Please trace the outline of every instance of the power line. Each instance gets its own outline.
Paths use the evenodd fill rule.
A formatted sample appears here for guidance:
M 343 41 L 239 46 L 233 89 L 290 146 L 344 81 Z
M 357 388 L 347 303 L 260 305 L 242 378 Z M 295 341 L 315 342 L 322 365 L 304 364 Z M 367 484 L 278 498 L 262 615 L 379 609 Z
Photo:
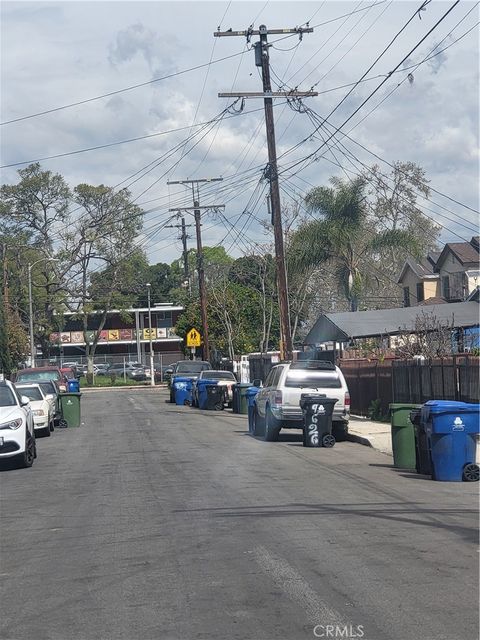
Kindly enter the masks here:
M 294 163 L 287 169 L 282 170 L 280 174 L 287 170 L 291 170 L 294 167 L 314 157 L 326 144 L 332 138 L 336 135 L 337 131 L 340 131 L 377 92 L 389 78 L 391 74 L 398 69 L 440 24 L 444 20 L 460 1 L 461 0 L 456 0 L 454 4 L 448 10 L 410 51 L 396 66 L 387 78 L 386 78 L 371 92 L 345 121 L 338 127 L 336 132 L 332 133 L 330 137 L 324 142 L 313 152 L 304 158 Z M 310 138 L 312 134 L 311 133 L 308 137 L 284 154 L 288 153 Z M 317 132 L 321 125 L 320 124 L 313 133 Z

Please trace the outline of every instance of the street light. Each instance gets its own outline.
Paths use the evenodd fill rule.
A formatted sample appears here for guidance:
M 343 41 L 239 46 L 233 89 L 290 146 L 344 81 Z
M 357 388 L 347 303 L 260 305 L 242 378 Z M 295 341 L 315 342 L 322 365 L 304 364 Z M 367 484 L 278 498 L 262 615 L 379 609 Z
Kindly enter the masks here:
M 40 262 L 45 261 L 59 261 L 58 259 L 52 258 L 44 257 L 28 265 L 28 282 L 29 304 L 29 323 L 30 345 L 30 350 L 31 366 L 35 368 L 34 338 L 33 315 L 32 283 L 31 272 L 33 266 Z
M 151 386 L 155 386 L 154 373 L 153 347 L 152 342 L 152 333 L 151 310 L 151 301 L 150 297 L 151 283 L 146 283 L 147 290 L 148 296 L 148 309 L 149 331 L 150 355 L 150 365 L 151 383 L 150 381 Z

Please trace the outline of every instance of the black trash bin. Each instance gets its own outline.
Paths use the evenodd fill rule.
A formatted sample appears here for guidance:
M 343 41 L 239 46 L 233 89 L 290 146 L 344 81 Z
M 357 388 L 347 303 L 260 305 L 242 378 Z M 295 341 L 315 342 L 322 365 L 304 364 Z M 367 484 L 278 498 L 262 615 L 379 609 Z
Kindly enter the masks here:
M 332 418 L 334 406 L 338 399 L 334 398 L 329 398 L 322 394 L 301 394 L 300 405 L 302 409 L 304 421 L 303 430 L 303 446 L 308 447 L 321 447 L 330 448 L 335 445 L 335 439 L 332 433 Z
M 223 410 L 225 401 L 225 388 L 222 386 L 220 386 L 216 384 L 207 384 L 205 388 L 207 397 L 206 406 L 205 408 L 208 410 Z
M 414 426 L 415 446 L 415 468 L 418 474 L 431 475 L 432 470 L 431 457 L 431 452 L 430 439 L 426 429 L 428 415 L 423 408 L 412 410 L 410 413 L 410 420 Z

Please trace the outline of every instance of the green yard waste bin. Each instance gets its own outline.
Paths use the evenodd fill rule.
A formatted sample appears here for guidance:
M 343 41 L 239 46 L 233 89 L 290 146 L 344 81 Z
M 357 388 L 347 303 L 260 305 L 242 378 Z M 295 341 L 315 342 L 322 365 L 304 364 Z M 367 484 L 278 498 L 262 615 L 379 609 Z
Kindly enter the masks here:
M 232 391 L 233 395 L 232 402 L 232 412 L 247 415 L 248 413 L 248 401 L 247 390 L 253 385 L 250 383 L 237 383 L 232 386 Z
M 389 405 L 391 416 L 391 429 L 392 449 L 394 461 L 394 467 L 404 469 L 416 469 L 415 436 L 414 427 L 410 419 L 410 415 L 411 411 L 422 408 L 419 404 L 399 404 L 395 403 Z
M 60 407 L 62 418 L 60 421 L 60 426 L 67 427 L 79 427 L 81 423 L 81 416 L 80 403 L 81 393 L 76 392 L 59 393 Z

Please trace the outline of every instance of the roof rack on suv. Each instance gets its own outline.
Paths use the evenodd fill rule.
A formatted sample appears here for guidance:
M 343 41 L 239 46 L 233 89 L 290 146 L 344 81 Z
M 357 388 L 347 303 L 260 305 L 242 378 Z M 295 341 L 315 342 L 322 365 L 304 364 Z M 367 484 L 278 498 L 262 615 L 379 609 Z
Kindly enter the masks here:
M 302 370 L 306 369 L 315 370 L 335 370 L 336 368 L 335 364 L 331 362 L 327 361 L 317 360 L 306 360 L 304 361 L 299 361 L 293 362 L 290 366 L 291 369 L 298 369 Z

